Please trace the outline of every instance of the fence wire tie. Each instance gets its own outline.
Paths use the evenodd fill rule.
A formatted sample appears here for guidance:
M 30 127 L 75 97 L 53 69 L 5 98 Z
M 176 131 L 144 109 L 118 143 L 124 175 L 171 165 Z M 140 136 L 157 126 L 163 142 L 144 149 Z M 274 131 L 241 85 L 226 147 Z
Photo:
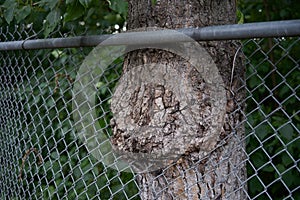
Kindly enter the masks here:
M 234 56 L 232 67 L 231 74 L 230 82 L 230 86 L 229 89 L 232 94 L 233 96 L 234 94 L 232 87 L 233 80 L 234 74 L 235 64 L 236 58 L 238 54 L 241 49 L 242 46 L 240 46 L 236 51 L 235 55 Z
M 34 35 L 28 37 L 24 40 L 23 41 L 21 45 L 22 49 L 25 50 L 26 50 L 25 46 L 24 46 L 26 41 L 28 41 L 28 40 L 33 38 L 37 36 L 36 32 Z
M 38 157 L 38 163 L 40 166 L 43 162 L 42 156 L 41 155 L 37 150 L 36 148 L 29 148 L 31 149 L 27 149 L 22 159 L 22 163 L 19 173 L 19 180 L 21 183 L 22 179 L 22 172 L 24 168 L 25 164 L 25 162 L 31 152 L 34 152 L 36 157 Z

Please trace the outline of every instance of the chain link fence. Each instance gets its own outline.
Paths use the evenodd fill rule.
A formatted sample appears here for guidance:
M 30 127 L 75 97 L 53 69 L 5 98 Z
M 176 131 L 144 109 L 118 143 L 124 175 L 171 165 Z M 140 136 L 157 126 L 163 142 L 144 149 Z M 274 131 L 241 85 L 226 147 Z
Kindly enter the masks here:
M 78 70 L 85 57 L 89 54 L 92 48 L 88 47 L 71 48 L 1 51 L 0 56 L 0 195 L 2 199 L 138 199 L 140 189 L 136 180 L 137 174 L 114 169 L 106 166 L 89 152 L 86 146 L 80 139 L 74 127 L 72 104 L 72 87 Z M 244 102 L 247 106 L 245 113 L 245 128 L 246 158 L 247 176 L 246 181 L 241 184 L 247 185 L 245 193 L 249 199 L 300 199 L 300 118 L 299 113 L 300 101 L 299 97 L 300 87 L 300 37 L 282 37 L 278 38 L 244 39 L 242 47 L 247 71 L 244 86 L 247 92 Z M 96 110 L 98 122 L 107 135 L 111 134 L 109 122 L 112 117 L 110 110 L 110 101 L 116 84 L 121 75 L 122 69 L 122 58 L 119 58 L 104 72 L 95 86 L 97 90 Z M 2 27 L 0 31 L 0 42 L 17 41 L 28 39 L 35 39 L 39 35 L 29 26 L 17 26 L 8 28 Z M 58 29 L 51 37 L 71 37 L 73 33 L 60 33 Z

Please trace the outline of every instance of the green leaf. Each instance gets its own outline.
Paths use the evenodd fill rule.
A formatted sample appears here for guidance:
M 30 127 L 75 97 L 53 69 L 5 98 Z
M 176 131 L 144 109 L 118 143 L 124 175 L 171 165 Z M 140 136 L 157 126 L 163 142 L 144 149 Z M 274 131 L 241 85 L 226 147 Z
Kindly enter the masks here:
M 257 193 L 263 190 L 263 187 L 260 182 L 256 177 L 252 177 L 254 178 L 250 179 L 249 184 L 249 186 L 253 192 Z
M 284 96 L 288 91 L 289 93 L 289 89 L 290 90 L 288 86 L 285 85 L 285 86 L 280 89 L 279 95 L 280 97 L 284 97 Z
M 152 7 L 153 6 L 157 3 L 157 0 L 151 0 Z
M 52 54 L 55 58 L 59 58 L 61 54 L 62 56 L 63 52 L 59 50 L 54 50 L 51 52 L 51 56 Z
M 286 140 L 291 141 L 289 140 L 293 139 L 293 134 L 294 130 L 292 126 L 289 124 L 286 125 L 279 130 L 279 132 Z
M 87 20 L 91 19 L 92 15 L 96 12 L 98 11 L 94 8 L 90 8 L 85 16 L 84 20 L 85 18 L 86 22 Z
M 73 4 L 74 2 L 74 0 L 66 0 L 66 4 Z
M 75 186 L 76 191 L 80 194 L 85 188 L 86 184 L 84 181 L 85 180 L 80 179 L 76 181 Z
M 286 169 L 283 164 L 279 164 L 277 165 L 276 166 L 277 170 L 281 173 L 283 173 Z
M 261 83 L 260 79 L 256 76 L 254 76 L 250 78 L 249 81 L 249 87 L 252 88 L 256 87 L 257 85 Z
M 6 0 L 6 1 L 3 5 L 3 6 L 5 9 L 3 15 L 7 23 L 10 24 L 10 23 L 13 19 L 15 11 L 17 7 L 17 2 L 13 2 L 10 0 Z
M 50 169 L 52 166 L 52 164 L 49 160 L 47 161 L 43 164 L 46 171 Z
M 97 182 L 96 182 L 98 187 L 101 188 L 105 185 L 106 185 L 108 181 L 106 177 L 106 176 L 103 175 L 101 176 L 98 178 L 97 177 Z
M 67 9 L 66 15 L 65 13 L 64 17 L 64 22 L 72 21 L 77 19 L 81 17 L 84 13 L 85 12 L 85 8 L 80 4 L 72 4 L 74 5 L 70 5 Z
M 61 15 L 60 14 L 60 10 L 56 9 L 54 10 L 53 10 L 47 15 L 45 24 L 44 25 L 44 30 L 45 28 L 44 33 L 45 37 L 47 37 L 56 27 L 60 20 Z
M 122 188 L 122 186 L 118 180 L 114 179 L 111 181 L 111 183 L 110 187 L 113 193 L 117 192 L 118 191 Z
M 127 11 L 128 3 L 126 1 L 122 0 L 112 0 L 108 1 L 109 3 L 109 7 L 113 10 L 117 12 L 123 16 L 125 19 L 127 15 Z
M 236 13 L 237 17 L 238 24 L 243 24 L 244 22 L 244 14 L 240 11 L 242 10 L 237 9 Z
M 296 115 L 296 111 L 293 111 L 294 118 L 299 121 L 300 121 L 300 116 Z
M 251 160 L 255 161 L 254 165 L 255 165 L 256 168 L 258 168 L 265 164 L 267 162 L 267 158 L 265 157 L 261 151 L 257 151 L 256 153 L 251 156 Z
M 103 82 L 97 82 L 95 86 L 97 89 L 98 89 L 104 85 L 106 84 Z
M 10 7 L 12 4 L 17 4 L 17 2 L 13 0 L 7 0 L 3 3 L 3 7 L 6 8 Z
M 293 163 L 293 161 L 290 156 L 286 153 L 285 154 L 284 153 L 282 157 L 281 160 L 282 158 L 282 163 L 286 166 L 287 166 Z
M 43 198 L 46 199 L 52 199 L 55 191 L 55 187 L 51 185 L 50 186 L 46 185 L 44 186 L 43 187 Z
M 268 165 L 264 167 L 263 166 L 262 171 L 269 172 L 274 172 L 275 171 L 273 167 L 270 165 Z
M 51 168 L 55 174 L 56 173 L 57 173 L 61 171 L 60 165 L 58 161 L 54 161 L 56 162 L 52 162 L 52 168 Z
M 53 10 L 57 4 L 58 2 L 59 1 L 49 0 L 43 0 L 39 3 L 43 6 L 43 5 L 47 5 L 50 9 L 51 10 Z
M 57 151 L 55 151 L 51 153 L 52 160 L 53 159 L 55 160 L 59 158 L 59 155 Z
M 270 127 L 268 125 L 264 124 L 263 124 L 259 126 L 255 129 L 255 131 L 257 136 L 262 140 L 267 136 L 270 131 Z
M 17 10 L 15 17 L 17 21 L 17 23 L 21 22 L 23 20 L 29 15 L 31 11 L 31 7 L 29 6 L 23 6 L 22 8 Z
M 83 7 L 84 6 L 86 9 L 88 7 L 91 2 L 91 0 L 79 0 L 79 1 Z

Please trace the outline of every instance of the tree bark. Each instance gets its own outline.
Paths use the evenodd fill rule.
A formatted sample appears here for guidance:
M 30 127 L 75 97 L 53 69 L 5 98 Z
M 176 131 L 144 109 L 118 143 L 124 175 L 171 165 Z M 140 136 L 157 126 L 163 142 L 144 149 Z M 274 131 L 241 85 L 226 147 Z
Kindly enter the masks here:
M 152 63 L 159 63 L 165 67 L 158 66 L 163 71 L 170 72 L 162 78 L 167 80 L 173 77 L 191 82 L 192 90 L 186 90 L 192 98 L 197 98 L 192 113 L 181 113 L 183 102 L 170 85 L 161 83 L 154 77 L 152 81 L 142 76 L 140 86 L 126 91 L 130 97 L 130 104 L 124 108 L 130 114 L 129 118 L 130 122 L 141 128 L 154 122 L 162 124 L 160 136 L 149 137 L 146 132 L 132 135 L 126 132 L 124 120 L 114 117 L 112 121 L 113 133 L 112 142 L 117 149 L 134 153 L 141 152 L 153 152 L 161 150 L 167 147 L 171 140 L 178 141 L 177 145 L 178 149 L 185 149 L 184 153 L 176 160 L 170 158 L 169 165 L 162 169 L 138 174 L 137 178 L 140 188 L 140 198 L 146 199 L 246 199 L 246 188 L 245 184 L 246 176 L 243 136 L 244 132 L 242 121 L 243 102 L 244 94 L 242 81 L 244 74 L 241 55 L 236 57 L 233 71 L 233 60 L 239 44 L 234 41 L 211 41 L 200 43 L 207 51 L 214 60 L 225 85 L 227 104 L 225 117 L 218 136 L 212 146 L 205 153 L 201 147 L 207 145 L 200 139 L 210 129 L 211 121 L 206 117 L 211 111 L 211 104 L 206 100 L 210 98 L 211 90 L 205 86 L 205 80 L 194 67 L 178 56 L 164 50 L 152 49 L 144 49 L 131 52 L 126 56 L 123 68 L 123 73 L 133 70 L 143 76 L 142 69 L 136 66 L 146 65 Z M 235 0 L 180 0 L 175 1 L 167 0 L 148 1 L 142 0 L 128 0 L 129 4 L 128 19 L 128 30 L 149 27 L 156 27 L 172 29 L 194 27 L 201 27 L 211 25 L 235 24 L 236 7 Z M 197 132 L 196 144 L 190 144 L 184 143 L 180 135 L 181 128 L 189 124 L 183 124 L 181 117 L 187 122 L 194 123 L 193 130 Z M 122 97 L 120 93 L 116 92 L 113 97 L 112 106 L 113 113 L 117 111 L 113 109 Z M 152 113 L 153 109 L 165 111 L 165 118 L 158 118 Z M 155 75 L 159 69 L 152 69 L 148 71 Z M 119 82 L 119 86 L 126 83 Z M 200 122 L 201 118 L 206 120 Z

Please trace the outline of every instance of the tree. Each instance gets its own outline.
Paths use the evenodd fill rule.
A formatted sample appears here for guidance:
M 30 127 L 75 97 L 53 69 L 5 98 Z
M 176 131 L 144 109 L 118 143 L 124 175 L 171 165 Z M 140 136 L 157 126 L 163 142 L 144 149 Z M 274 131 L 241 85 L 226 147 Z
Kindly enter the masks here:
M 238 56 L 233 70 L 234 57 L 238 47 L 237 43 L 232 41 L 212 41 L 200 43 L 209 53 L 216 64 L 225 86 L 227 101 L 225 120 L 213 147 L 213 152 L 204 153 L 202 147 L 208 145 L 200 139 L 209 129 L 211 124 L 209 120 L 201 122 L 196 129 L 199 138 L 195 139 L 196 145 L 182 143 L 177 145 L 187 150 L 178 160 L 171 160 L 172 164 L 163 169 L 139 174 L 138 180 L 141 199 L 245 199 L 245 186 L 244 182 L 246 175 L 244 161 L 244 146 L 242 139 L 244 131 L 242 123 L 243 119 L 242 111 L 243 107 L 242 100 L 244 96 L 241 79 L 244 75 L 244 68 L 242 64 L 242 58 Z M 234 24 L 236 20 L 236 1 L 206 1 L 186 0 L 171 2 L 166 0 L 158 1 L 128 0 L 128 30 L 149 27 L 157 27 L 173 29 L 192 27 L 201 27 L 211 25 Z M 168 128 L 169 133 L 181 142 L 181 136 L 176 135 L 181 126 L 187 126 L 187 124 L 177 124 L 179 109 L 183 103 L 179 101 L 179 97 L 172 93 L 172 89 L 166 85 L 158 85 L 154 82 L 143 82 L 131 92 L 129 107 L 124 108 L 130 113 L 129 120 L 141 128 L 148 125 L 152 121 L 158 121 L 151 112 L 156 103 L 157 91 L 162 99 L 165 112 L 168 113 L 168 109 L 172 109 L 162 128 Z M 181 58 L 169 52 L 156 49 L 144 49 L 129 53 L 125 59 L 123 70 L 124 74 L 138 66 L 153 63 L 162 63 L 169 66 L 180 74 L 182 78 L 192 83 L 194 95 L 198 98 L 195 103 L 198 106 L 194 114 L 185 114 L 184 117 L 188 119 L 205 115 L 212 110 L 212 105 L 204 99 L 211 94 L 211 88 L 201 87 L 205 84 L 205 77 L 201 77 L 198 71 Z M 124 150 L 135 153 L 144 152 L 148 153 L 161 148 L 165 148 L 171 137 L 164 136 L 159 142 L 145 134 L 133 135 L 124 130 L 119 118 L 115 118 L 113 125 L 114 129 L 113 142 L 119 150 Z M 112 101 L 112 108 L 117 107 L 116 103 L 121 101 Z M 115 98 L 121 99 L 121 94 L 115 94 Z M 121 81 L 120 85 L 127 84 Z M 147 78 L 141 77 L 142 81 Z M 230 76 L 234 72 L 233 77 Z
M 69 191 L 67 198 L 81 197 L 85 196 L 85 192 L 92 198 L 100 191 L 100 199 L 107 199 L 112 197 L 122 199 L 135 196 L 138 191 L 132 184 L 132 174 L 126 177 L 119 176 L 116 171 L 110 170 L 103 172 L 103 167 L 97 160 L 91 165 L 89 160 L 93 156 L 87 157 L 87 150 L 83 147 L 78 148 L 74 145 L 70 145 L 68 151 L 64 151 L 64 143 L 75 144 L 73 137 L 61 137 L 73 128 L 67 121 L 55 133 L 55 139 L 51 126 L 44 134 L 46 140 L 28 136 L 20 136 L 21 140 L 29 142 L 20 144 L 11 143 L 17 151 L 16 164 L 19 160 L 20 168 L 23 154 L 31 147 L 30 143 L 40 143 L 42 156 L 47 158 L 42 166 L 46 171 L 40 170 L 39 177 L 35 176 L 31 185 L 23 184 L 21 191 L 29 198 L 32 193 L 47 199 L 55 192 L 57 198 L 66 197 L 65 190 Z M 38 31 L 38 35 L 30 38 L 58 37 L 65 36 L 110 33 L 115 31 L 114 24 L 122 26 L 125 20 L 126 4 L 123 0 L 69 0 L 65 1 L 43 0 L 22 1 L 18 0 L 7 0 L 0 3 L 1 41 L 19 40 L 28 38 Z M 60 123 L 54 118 L 59 114 L 63 120 L 68 116 L 65 111 L 65 101 L 71 99 L 71 95 L 69 91 L 70 83 L 67 79 L 65 74 L 60 74 L 61 69 L 75 79 L 73 64 L 78 65 L 82 62 L 83 56 L 80 52 L 84 49 L 61 49 L 57 50 L 22 51 L 23 57 L 30 58 L 25 60 L 25 64 L 20 60 L 13 59 L 14 66 L 21 65 L 22 69 L 31 80 L 28 80 L 26 91 L 21 91 L 23 105 L 28 105 L 27 120 L 31 121 L 31 114 L 37 112 L 36 107 L 41 108 L 52 109 L 55 101 L 58 112 L 51 112 L 47 121 L 32 120 L 33 124 L 39 124 L 37 132 L 41 132 L 40 127 L 46 127 L 51 123 L 53 127 L 59 127 Z M 224 2 L 216 3 L 201 3 L 202 8 L 198 8 L 197 4 L 184 2 L 166 6 L 164 2 L 153 0 L 149 3 L 131 2 L 129 27 L 133 28 L 151 26 L 173 28 L 201 26 L 217 24 L 234 23 L 233 10 L 229 12 L 231 17 L 227 19 L 227 14 L 219 14 L 218 10 L 228 8 Z M 165 170 L 141 175 L 139 181 L 142 188 L 142 197 L 148 196 L 148 192 L 153 191 L 148 183 L 161 184 L 156 190 L 157 196 L 175 194 L 174 188 L 185 189 L 177 186 L 182 182 L 186 183 L 190 181 L 190 190 L 199 191 L 199 187 L 204 188 L 201 193 L 205 196 L 205 182 L 209 182 L 212 176 L 206 171 L 217 172 L 213 166 L 213 162 L 224 155 L 229 146 L 234 144 L 234 139 L 239 140 L 243 131 L 241 130 L 235 135 L 228 135 L 228 128 L 221 138 L 229 137 L 226 149 L 219 149 L 205 157 L 191 159 L 192 155 L 200 156 L 197 149 L 188 153 L 174 165 Z M 283 146 L 279 140 L 272 140 L 272 144 L 264 144 L 263 149 L 260 141 L 253 135 L 247 143 L 247 150 L 250 161 L 255 164 L 255 168 L 249 166 L 248 171 L 248 176 L 253 178 L 246 179 L 249 186 L 249 196 L 254 197 L 267 189 L 261 183 L 268 183 L 278 179 L 278 171 L 288 171 L 281 176 L 284 182 L 278 181 L 267 188 L 268 196 L 279 198 L 289 195 L 289 190 L 282 191 L 281 188 L 288 186 L 291 191 L 298 186 L 297 168 L 290 169 L 294 164 L 287 154 L 281 154 L 272 160 L 273 167 L 263 165 L 269 161 L 269 157 L 263 156 L 265 148 L 270 155 L 276 155 Z M 239 7 L 245 18 L 245 22 L 291 19 L 299 18 L 299 4 L 294 0 L 263 0 L 257 1 L 239 0 Z M 230 47 L 230 42 L 211 42 L 202 44 L 207 48 L 217 63 L 227 84 L 230 79 L 228 73 L 232 64 L 235 47 Z M 139 56 L 146 58 L 149 62 L 155 60 L 166 61 L 171 65 L 185 65 L 176 57 L 171 59 L 172 54 L 164 53 L 163 59 L 156 55 L 163 51 L 150 51 L 137 51 L 129 55 L 127 59 L 133 65 L 124 65 L 129 67 L 143 61 L 139 59 L 133 60 Z M 273 129 L 261 123 L 264 119 L 255 112 L 248 116 L 248 123 L 257 126 L 256 130 L 265 130 L 257 133 L 260 138 L 265 132 L 267 138 L 274 133 Z M 11 182 L 0 189 L 11 198 L 14 198 L 4 191 L 12 190 L 12 184 L 18 185 L 19 170 L 8 167 L 6 177 L 16 177 Z M 244 167 L 240 165 L 241 156 L 235 155 L 240 160 L 234 160 L 233 155 L 228 154 L 229 159 L 224 159 L 222 164 L 215 162 L 220 168 L 227 164 L 231 166 L 237 163 L 237 172 Z M 285 111 L 291 116 L 297 113 L 297 97 L 295 96 L 287 101 L 288 105 Z M 278 129 L 287 119 L 286 114 L 282 113 L 272 117 L 270 123 Z M 61 91 L 68 91 L 62 100 L 59 89 L 54 94 L 54 100 L 44 101 L 42 99 L 52 95 L 56 86 L 55 79 L 59 77 Z M 276 66 L 280 73 L 287 74 L 291 69 L 291 61 L 285 60 Z M 299 153 L 298 142 L 291 142 L 287 147 L 290 154 L 297 160 Z M 234 108 L 239 104 L 242 93 L 236 96 L 234 105 L 229 110 L 236 110 L 226 117 L 235 120 L 240 113 Z M 32 170 L 29 165 L 35 161 L 24 164 L 23 181 L 32 180 Z M 250 89 L 257 87 L 261 83 L 248 68 L 250 76 L 247 82 Z M 293 71 L 290 75 L 288 84 L 293 88 L 297 88 L 299 71 Z M 290 95 L 288 87 L 285 83 L 280 90 L 277 99 L 284 99 Z M 260 78 L 273 67 L 265 65 L 256 70 Z M 268 95 L 268 90 L 258 90 L 251 94 L 256 99 Z M 275 106 L 266 101 L 259 106 L 263 110 L 276 110 Z M 257 49 L 257 45 L 248 43 L 244 52 L 249 55 Z M 280 48 L 272 51 L 273 58 L 278 59 L 286 52 Z M 293 58 L 297 58 L 299 47 L 299 41 L 289 53 Z M 251 58 L 251 64 L 256 63 L 265 58 L 263 54 Z M 2 61 L 15 55 L 20 55 L 15 52 L 4 52 L 6 58 L 2 57 Z M 257 103 L 247 102 L 249 112 L 257 108 Z M 287 49 L 297 38 L 280 43 Z M 269 49 L 269 38 L 260 43 L 263 49 Z M 65 163 L 70 155 L 74 155 L 62 169 L 55 161 Z M 298 133 L 294 129 L 293 138 L 284 140 L 286 144 L 296 138 Z M 97 175 L 97 183 L 90 185 L 93 175 Z M 235 73 L 242 68 L 237 58 Z M 110 72 L 108 80 L 116 80 L 116 75 Z M 44 93 L 37 103 L 34 97 L 40 95 L 41 88 Z M 194 10 L 190 12 L 191 19 L 187 16 L 190 8 L 186 5 L 192 5 Z M 14 80 L 15 76 L 11 72 L 10 77 L 3 80 Z M 300 124 L 296 114 L 292 123 Z M 44 78 L 45 69 L 49 83 L 45 84 Z M 103 92 L 103 99 L 110 95 L 109 91 Z M 29 126 L 29 133 L 35 132 L 34 126 Z M 59 148 L 50 148 L 56 145 L 55 141 L 60 141 Z M 128 186 L 126 192 L 119 190 L 124 185 Z M 84 179 L 77 174 L 79 170 L 85 175 Z M 183 199 L 186 193 L 177 192 Z M 200 13 L 200 20 L 192 21 L 196 17 Z M 168 189 L 164 189 L 164 184 L 171 185 Z M 56 72 L 47 69 L 51 65 Z M 240 176 L 235 171 L 228 179 L 235 175 Z M 12 159 L 10 154 L 6 154 L 8 160 Z M 47 177 L 40 183 L 40 177 Z M 79 152 L 80 159 L 76 160 L 78 153 L 74 152 Z M 200 179 L 196 185 L 195 177 Z M 44 109 L 40 109 L 40 113 L 45 113 Z M 284 134 L 280 133 L 280 137 L 284 139 Z M 104 107 L 109 110 L 107 102 Z M 29 87 L 38 84 L 40 87 Z M 6 139 L 2 142 L 6 147 Z M 252 176 L 258 174 L 259 179 Z M 287 129 L 288 125 L 279 130 Z M 70 179 L 64 179 L 69 174 Z M 218 14 L 220 21 L 215 18 Z M 216 185 L 222 184 L 211 181 Z M 39 60 L 43 60 L 42 67 Z M 271 85 L 275 81 L 268 81 Z M 232 84 L 239 88 L 239 84 Z M 185 181 L 185 177 L 192 177 Z M 28 123 L 23 123 L 25 128 Z M 176 11 L 182 11 L 172 15 Z M 2 77 L 7 76 L 3 72 Z M 255 150 L 260 147 L 260 151 Z M 30 155 L 33 160 L 34 155 Z M 236 75 L 233 80 L 237 79 Z

